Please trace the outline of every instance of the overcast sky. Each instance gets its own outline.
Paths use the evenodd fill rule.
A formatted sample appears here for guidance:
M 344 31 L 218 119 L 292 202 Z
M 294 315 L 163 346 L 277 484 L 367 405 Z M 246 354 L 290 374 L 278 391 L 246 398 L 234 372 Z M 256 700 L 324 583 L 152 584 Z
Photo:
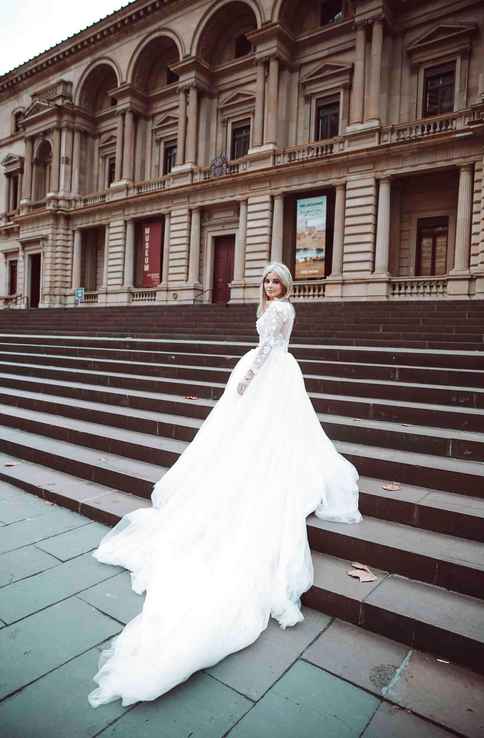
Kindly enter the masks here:
M 110 13 L 128 4 L 128 0 L 43 0 L 0 0 L 0 75 L 14 68 Z

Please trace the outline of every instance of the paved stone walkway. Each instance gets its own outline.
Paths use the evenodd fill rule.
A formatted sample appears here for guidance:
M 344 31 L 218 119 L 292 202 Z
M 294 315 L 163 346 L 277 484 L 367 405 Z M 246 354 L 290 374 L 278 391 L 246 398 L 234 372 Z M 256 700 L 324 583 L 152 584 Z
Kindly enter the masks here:
M 476 738 L 484 736 L 484 679 L 468 671 L 306 608 L 304 622 L 284 632 L 273 622 L 254 645 L 197 674 L 158 700 L 122 708 L 119 701 L 92 710 L 87 701 L 100 650 L 141 610 L 143 598 L 132 592 L 128 571 L 98 563 L 90 554 L 108 528 L 83 517 L 0 482 L 0 735 L 4 738 L 191 738 L 360 738 L 442 738 L 456 734 Z

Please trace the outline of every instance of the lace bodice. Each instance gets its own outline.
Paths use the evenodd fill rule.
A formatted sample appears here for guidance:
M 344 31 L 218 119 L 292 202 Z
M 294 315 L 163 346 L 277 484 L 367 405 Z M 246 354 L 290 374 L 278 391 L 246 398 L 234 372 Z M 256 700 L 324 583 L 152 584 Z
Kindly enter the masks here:
M 273 349 L 281 349 L 287 352 L 295 316 L 295 311 L 293 305 L 286 299 L 274 299 L 256 322 L 256 328 L 259 335 L 259 343 L 251 369 L 254 374 L 258 372 L 265 362 Z

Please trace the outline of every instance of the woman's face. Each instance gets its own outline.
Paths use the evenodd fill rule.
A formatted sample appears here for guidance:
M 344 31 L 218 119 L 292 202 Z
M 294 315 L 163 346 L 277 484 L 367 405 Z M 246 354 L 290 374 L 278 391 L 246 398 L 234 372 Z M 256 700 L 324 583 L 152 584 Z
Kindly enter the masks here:
M 264 286 L 266 297 L 270 300 L 274 298 L 280 298 L 284 291 L 284 287 L 279 276 L 278 276 L 276 272 L 269 272 L 264 279 Z

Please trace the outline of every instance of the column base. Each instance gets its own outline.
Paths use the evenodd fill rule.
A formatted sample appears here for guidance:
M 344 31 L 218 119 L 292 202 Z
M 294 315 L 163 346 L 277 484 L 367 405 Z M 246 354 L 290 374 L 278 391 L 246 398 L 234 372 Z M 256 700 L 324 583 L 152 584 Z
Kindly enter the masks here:
M 203 288 L 199 282 L 185 282 L 181 283 L 170 284 L 167 290 L 167 302 L 181 304 L 192 304 L 199 301 L 202 296 Z
M 260 146 L 254 147 L 248 150 L 248 156 L 250 160 L 250 170 L 266 168 L 273 166 L 274 153 L 276 150 L 276 145 L 272 143 L 268 143 Z
M 244 303 L 258 301 L 259 297 L 259 285 L 245 280 L 233 281 L 230 284 L 230 297 L 229 304 L 242 304 Z
M 122 179 L 124 180 L 119 180 L 112 183 L 109 188 L 108 195 L 108 200 L 114 200 L 123 198 L 127 196 L 129 191 L 129 188 L 132 183 L 130 181 Z
M 467 269 L 462 271 L 456 270 L 452 270 L 449 274 L 447 280 L 447 294 L 451 296 L 469 296 L 470 286 L 470 273 Z
M 325 286 L 325 294 L 324 292 L 325 299 L 341 299 L 343 295 L 343 280 L 341 275 L 333 276 L 335 277 L 330 276 L 326 279 Z
M 373 274 L 370 280 L 368 280 L 367 293 L 369 298 L 378 297 L 378 298 L 383 297 L 385 298 L 389 296 L 390 288 L 390 276 L 387 272 L 383 274 Z

